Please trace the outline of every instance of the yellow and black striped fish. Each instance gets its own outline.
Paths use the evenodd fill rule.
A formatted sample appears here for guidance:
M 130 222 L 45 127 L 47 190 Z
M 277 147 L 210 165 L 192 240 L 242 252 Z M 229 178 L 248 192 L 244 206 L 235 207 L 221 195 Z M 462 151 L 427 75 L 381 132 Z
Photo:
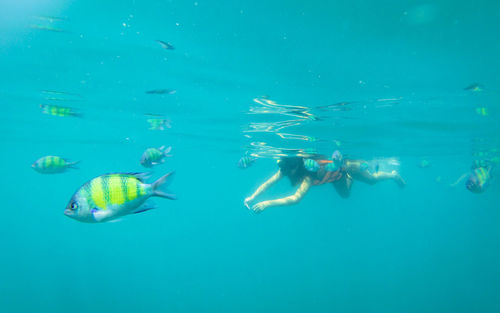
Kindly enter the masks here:
M 150 130 L 165 130 L 165 128 L 171 128 L 170 120 L 162 118 L 149 118 L 151 119 L 147 119 L 147 121 L 150 125 Z
M 472 171 L 467 179 L 466 184 L 467 189 L 474 193 L 480 193 L 484 191 L 489 185 L 491 177 L 491 166 L 487 167 L 477 167 Z
M 67 160 L 58 156 L 46 156 L 39 159 L 32 164 L 33 169 L 40 173 L 46 174 L 61 173 L 65 171 L 69 168 L 77 169 L 76 165 L 79 161 L 74 162 L 70 162 Z
M 167 193 L 162 190 L 170 181 L 173 176 L 173 171 L 156 180 L 153 184 L 145 184 L 144 180 L 148 177 L 149 173 L 119 173 L 102 175 L 95 178 L 86 183 L 77 190 L 66 207 L 64 214 L 79 221 L 92 223 L 109 221 L 125 215 L 143 212 L 154 208 L 152 205 L 145 203 L 147 199 L 154 196 L 161 197 L 173 200 L 176 199 L 175 195 Z
M 164 163 L 164 158 L 167 157 L 171 157 L 170 153 L 172 149 L 172 147 L 165 148 L 165 146 L 162 146 L 158 148 L 150 148 L 146 149 L 141 158 L 140 162 L 144 167 L 151 168 L 152 166 Z
M 82 117 L 82 114 L 75 111 L 73 108 L 60 106 L 52 105 L 41 104 L 40 106 L 42 113 L 55 116 L 66 117 L 70 117 L 68 116 L 75 117 Z
M 257 159 L 257 158 L 246 153 L 245 155 L 240 158 L 237 164 L 238 168 L 243 169 L 245 169 L 254 164 Z

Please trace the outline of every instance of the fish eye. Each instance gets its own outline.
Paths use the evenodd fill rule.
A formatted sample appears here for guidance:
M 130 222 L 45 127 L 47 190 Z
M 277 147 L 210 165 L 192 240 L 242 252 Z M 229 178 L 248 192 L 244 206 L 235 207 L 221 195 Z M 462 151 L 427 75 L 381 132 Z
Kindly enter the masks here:
M 78 208 L 78 204 L 76 202 L 72 202 L 71 205 L 71 209 L 76 210 Z

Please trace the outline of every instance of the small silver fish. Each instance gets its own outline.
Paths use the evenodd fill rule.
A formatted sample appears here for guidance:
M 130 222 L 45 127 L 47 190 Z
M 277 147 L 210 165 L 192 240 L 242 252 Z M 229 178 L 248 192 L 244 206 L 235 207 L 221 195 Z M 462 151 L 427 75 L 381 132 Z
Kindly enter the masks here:
M 46 31 L 54 32 L 58 33 L 62 33 L 66 32 L 65 30 L 58 28 L 50 26 L 40 25 L 30 25 L 30 28 L 33 29 L 41 30 Z
M 341 111 L 349 111 L 353 109 L 350 106 L 348 106 L 354 102 L 340 102 L 338 103 L 331 104 L 329 105 L 317 106 L 316 109 L 324 110 Z
M 49 21 L 51 23 L 55 21 L 65 21 L 68 19 L 63 17 L 47 16 L 34 16 L 34 18 L 41 20 Z

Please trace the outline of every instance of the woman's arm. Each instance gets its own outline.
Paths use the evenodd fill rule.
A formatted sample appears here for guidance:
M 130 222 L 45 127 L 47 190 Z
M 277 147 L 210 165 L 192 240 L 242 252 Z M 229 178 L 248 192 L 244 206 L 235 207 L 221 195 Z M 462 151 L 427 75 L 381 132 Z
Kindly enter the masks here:
M 282 178 L 282 175 L 280 170 L 274 174 L 274 175 L 261 185 L 260 185 L 254 193 L 250 196 L 245 199 L 244 203 L 249 209 L 249 205 L 248 203 L 252 201 L 271 186 L 280 179 Z
M 279 199 L 264 201 L 258 203 L 251 208 L 256 212 L 260 212 L 267 208 L 271 206 L 277 206 L 294 204 L 300 201 L 310 188 L 312 182 L 310 177 L 306 177 L 302 182 L 295 194 Z

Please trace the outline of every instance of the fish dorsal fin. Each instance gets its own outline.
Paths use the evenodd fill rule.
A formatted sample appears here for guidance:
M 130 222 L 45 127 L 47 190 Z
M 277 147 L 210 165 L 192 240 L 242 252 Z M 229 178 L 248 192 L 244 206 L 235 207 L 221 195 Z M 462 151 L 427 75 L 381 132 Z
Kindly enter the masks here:
M 120 175 L 123 176 L 129 176 L 137 178 L 140 182 L 144 183 L 146 179 L 150 178 L 152 174 L 152 172 L 116 172 L 114 173 L 107 173 L 99 176 L 97 177 L 110 176 Z
M 128 172 L 126 173 L 117 173 L 123 175 L 127 175 L 132 176 L 138 179 L 139 181 L 143 182 L 152 176 L 152 172 Z

